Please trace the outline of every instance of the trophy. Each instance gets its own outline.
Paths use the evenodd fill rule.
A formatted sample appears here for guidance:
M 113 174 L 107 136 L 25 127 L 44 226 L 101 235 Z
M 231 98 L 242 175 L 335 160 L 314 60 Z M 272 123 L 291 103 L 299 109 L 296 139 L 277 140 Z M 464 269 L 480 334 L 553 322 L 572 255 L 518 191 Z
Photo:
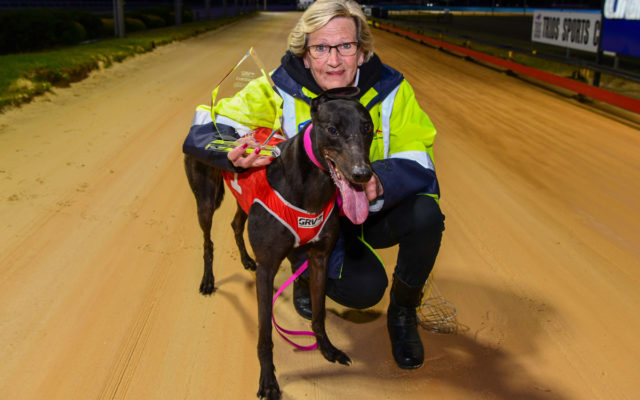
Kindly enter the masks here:
M 240 136 L 250 135 L 254 139 L 247 149 L 247 153 L 254 152 L 256 147 L 260 148 L 260 155 L 276 157 L 280 154 L 279 148 L 269 142 L 279 133 L 281 124 L 278 109 L 282 103 L 275 85 L 266 70 L 252 46 L 241 59 L 224 77 L 212 93 L 212 110 L 215 129 L 221 138 L 210 142 L 205 148 L 221 152 L 228 152 L 242 144 L 238 142 L 236 137 L 223 133 L 218 127 L 218 123 L 224 123 L 228 126 L 232 126 Z M 266 78 L 272 89 L 267 94 L 267 100 L 271 106 L 269 111 L 262 112 L 251 109 L 249 104 L 244 103 L 241 96 L 235 96 L 261 78 Z M 223 115 L 217 115 L 216 110 L 222 102 L 224 107 L 235 111 L 233 120 Z M 274 119 L 273 110 L 276 110 Z

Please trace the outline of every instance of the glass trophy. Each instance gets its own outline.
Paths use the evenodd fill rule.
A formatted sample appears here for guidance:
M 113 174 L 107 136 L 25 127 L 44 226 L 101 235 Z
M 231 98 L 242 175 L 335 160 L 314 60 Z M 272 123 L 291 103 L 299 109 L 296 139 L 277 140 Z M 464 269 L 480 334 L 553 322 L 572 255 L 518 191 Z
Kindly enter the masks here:
M 253 138 L 247 148 L 247 153 L 254 152 L 256 147 L 260 147 L 260 155 L 275 157 L 279 156 L 279 149 L 271 142 L 280 130 L 279 104 L 283 104 L 271 78 L 252 46 L 241 59 L 224 77 L 212 93 L 212 116 L 215 128 L 221 138 L 210 142 L 205 148 L 226 153 L 243 144 L 233 136 L 218 128 L 219 123 L 233 128 L 239 136 Z M 272 89 L 264 92 L 264 84 L 257 86 L 261 89 L 258 96 L 266 96 L 266 100 L 261 97 L 261 101 L 267 101 L 269 106 L 262 110 L 251 107 L 250 100 L 254 92 L 247 92 L 251 95 L 237 95 L 243 91 L 252 91 L 252 85 L 257 85 L 257 80 L 265 78 Z M 226 110 L 233 115 L 233 118 L 217 113 L 221 109 Z

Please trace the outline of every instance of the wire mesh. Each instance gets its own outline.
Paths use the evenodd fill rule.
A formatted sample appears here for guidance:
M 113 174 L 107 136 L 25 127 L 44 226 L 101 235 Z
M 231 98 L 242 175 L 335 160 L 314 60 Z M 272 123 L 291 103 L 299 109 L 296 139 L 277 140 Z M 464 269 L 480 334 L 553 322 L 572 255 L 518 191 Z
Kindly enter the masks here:
M 455 305 L 445 299 L 439 291 L 433 279 L 433 275 L 430 275 L 425 285 L 424 292 L 423 301 L 418 310 L 418 318 L 420 326 L 429 331 L 434 333 L 449 334 L 454 334 L 458 332 L 457 309 Z

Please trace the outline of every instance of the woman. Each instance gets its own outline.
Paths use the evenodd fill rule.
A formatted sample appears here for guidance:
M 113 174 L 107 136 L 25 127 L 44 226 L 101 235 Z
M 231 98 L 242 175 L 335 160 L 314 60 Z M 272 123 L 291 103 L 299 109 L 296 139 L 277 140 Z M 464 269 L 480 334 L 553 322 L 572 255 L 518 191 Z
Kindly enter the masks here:
M 288 50 L 271 76 L 282 99 L 275 102 L 263 94 L 272 90 L 267 79 L 257 79 L 232 98 L 219 101 L 214 110 L 218 130 L 238 138 L 250 129 L 246 123 L 254 115 L 268 116 L 277 126 L 280 120 L 284 136 L 291 137 L 310 120 L 310 100 L 323 91 L 337 87 L 356 86 L 360 89 L 359 101 L 369 110 L 374 123 L 375 134 L 370 153 L 374 175 L 364 188 L 370 203 L 370 215 L 363 225 L 355 226 L 345 219 L 341 224 L 341 235 L 331 256 L 327 295 L 344 306 L 361 309 L 373 306 L 381 300 L 388 284 L 386 269 L 372 249 L 399 245 L 398 257 L 394 272 L 387 318 L 387 324 L 394 357 L 399 367 L 405 369 L 419 368 L 423 364 L 424 352 L 417 328 L 416 308 L 421 305 L 422 289 L 433 267 L 441 242 L 444 218 L 438 205 L 439 189 L 433 163 L 433 142 L 436 132 L 429 118 L 418 105 L 412 88 L 399 72 L 383 64 L 373 51 L 373 39 L 365 17 L 358 4 L 350 0 L 319 0 L 307 9 L 289 36 Z M 240 147 L 226 154 L 209 152 L 203 147 L 216 137 L 210 121 L 199 123 L 197 117 L 184 145 L 184 150 L 217 167 L 232 171 L 267 165 L 272 160 L 255 152 L 248 154 Z M 308 282 L 302 276 L 294 284 L 294 304 L 298 313 L 308 319 L 312 319 Z M 289 256 L 294 270 L 303 263 L 302 250 Z

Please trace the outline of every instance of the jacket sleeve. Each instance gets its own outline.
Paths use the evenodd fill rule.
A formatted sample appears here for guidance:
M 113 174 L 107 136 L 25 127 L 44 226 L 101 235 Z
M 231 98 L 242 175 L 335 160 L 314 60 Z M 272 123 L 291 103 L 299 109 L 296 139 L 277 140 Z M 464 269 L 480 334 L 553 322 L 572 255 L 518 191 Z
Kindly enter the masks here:
M 232 172 L 241 172 L 245 169 L 235 167 L 228 159 L 226 153 L 210 150 L 205 147 L 212 141 L 223 137 L 227 140 L 240 138 L 233 127 L 220 123 L 215 125 L 211 117 L 211 109 L 207 106 L 202 105 L 197 108 L 191 127 L 183 144 L 183 152 L 208 165 L 224 170 Z
M 377 204 L 378 208 L 372 207 L 369 209 L 373 212 L 392 208 L 408 196 L 418 194 L 427 194 L 439 199 L 439 189 L 434 170 L 426 170 L 418 163 L 411 160 L 390 158 L 392 159 L 380 160 L 372 163 L 373 170 L 378 176 L 384 190 L 384 194 L 372 204 Z
M 395 97 L 389 123 L 390 127 L 389 144 L 389 150 L 387 158 L 372 162 L 374 172 L 378 175 L 385 194 L 371 204 L 370 210 L 374 212 L 394 207 L 406 197 L 417 194 L 427 194 L 439 200 L 439 188 L 433 160 L 433 143 L 436 131 L 431 121 L 427 115 L 420 107 L 408 82 L 402 81 Z

